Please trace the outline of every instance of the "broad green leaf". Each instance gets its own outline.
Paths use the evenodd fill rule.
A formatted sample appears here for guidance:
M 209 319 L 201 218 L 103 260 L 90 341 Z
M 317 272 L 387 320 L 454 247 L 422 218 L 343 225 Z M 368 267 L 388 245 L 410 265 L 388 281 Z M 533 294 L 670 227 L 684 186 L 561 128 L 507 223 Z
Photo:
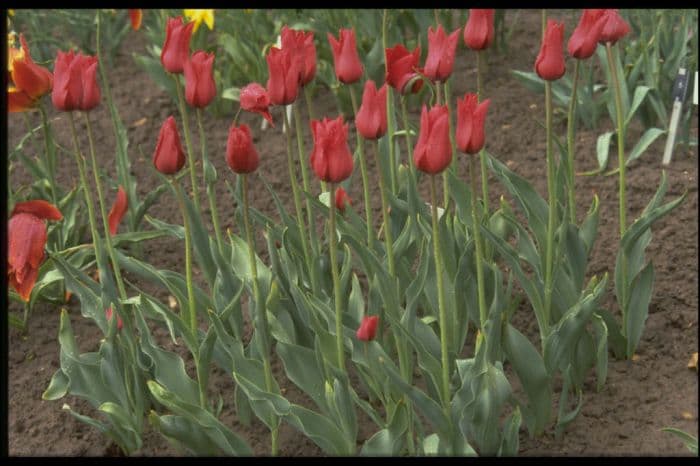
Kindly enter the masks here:
M 610 143 L 612 136 L 616 133 L 609 131 L 599 136 L 598 137 L 596 145 L 596 151 L 599 169 L 599 171 L 603 171 L 607 166 L 609 155 Z
M 640 105 L 641 105 L 650 89 L 648 86 L 640 85 L 635 88 L 632 104 L 625 118 L 624 126 L 626 129 L 630 122 Z
M 625 333 L 627 337 L 627 358 L 632 357 L 641 337 L 646 321 L 648 314 L 648 309 L 652 293 L 654 280 L 654 272 L 653 265 L 650 261 L 635 278 L 631 283 L 629 303 L 626 310 L 627 313 Z
M 653 142 L 660 136 L 667 133 L 666 131 L 658 128 L 648 128 L 644 133 L 637 142 L 628 156 L 625 165 L 627 165 L 632 161 L 640 157 Z
M 604 319 L 595 312 L 593 315 L 593 325 L 596 337 L 596 371 L 597 379 L 596 390 L 599 391 L 603 388 L 607 377 L 608 359 L 608 329 Z

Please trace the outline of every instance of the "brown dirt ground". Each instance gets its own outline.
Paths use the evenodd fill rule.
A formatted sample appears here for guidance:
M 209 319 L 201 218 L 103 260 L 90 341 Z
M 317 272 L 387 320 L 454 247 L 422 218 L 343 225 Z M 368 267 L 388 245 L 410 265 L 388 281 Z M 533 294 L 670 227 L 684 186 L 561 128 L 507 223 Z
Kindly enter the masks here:
M 696 148 L 676 152 L 667 173 L 669 181 L 668 201 L 687 190 L 688 197 L 679 208 L 653 226 L 654 236 L 646 255 L 655 264 L 656 280 L 647 323 L 634 361 L 610 360 L 607 383 L 598 394 L 589 382 L 580 414 L 569 426 L 561 439 L 555 439 L 551 428 L 540 438 L 532 439 L 521 429 L 520 456 L 689 455 L 680 441 L 659 429 L 670 425 L 698 436 L 698 374 L 686 367 L 691 354 L 698 351 L 698 169 Z M 55 403 L 40 400 L 58 364 L 58 308 L 40 303 L 31 316 L 27 337 L 10 329 L 8 395 L 9 455 L 14 456 L 112 456 L 118 451 L 109 440 L 60 409 L 64 402 L 80 413 L 95 415 L 94 410 L 84 401 L 70 396 Z M 543 98 L 520 85 L 510 74 L 511 69 L 530 71 L 539 47 L 539 11 L 522 10 L 514 29 L 507 55 L 489 54 L 484 94 L 492 100 L 487 121 L 487 150 L 533 183 L 538 191 L 545 196 L 544 131 L 535 121 L 544 119 Z M 161 123 L 172 113 L 180 121 L 175 104 L 133 62 L 130 54 L 146 50 L 138 32 L 127 37 L 110 73 L 115 102 L 128 129 L 132 167 L 141 197 L 158 183 L 150 168 L 143 169 L 149 162 Z M 599 194 L 601 215 L 597 241 L 588 274 L 612 273 L 617 243 L 617 176 L 578 176 L 576 182 L 579 213 L 586 210 L 594 193 Z M 259 172 L 279 194 L 289 210 L 293 210 L 286 169 L 285 145 L 281 126 L 262 132 L 258 118 L 245 114 L 240 117 L 253 128 L 261 161 Z M 661 137 L 628 171 L 628 218 L 635 219 L 654 193 L 661 177 L 660 163 L 664 141 Z M 237 423 L 231 401 L 233 384 L 230 377 L 218 369 L 211 370 L 210 390 L 226 394 L 222 420 L 246 439 L 259 456 L 268 452 L 269 434 L 258 421 L 248 428 Z M 92 113 L 104 179 L 117 179 L 113 158 L 114 140 L 107 107 L 103 104 Z M 223 159 L 230 118 L 216 119 L 204 112 L 210 156 L 222 179 L 234 180 Z M 154 266 L 185 272 L 181 247 L 168 240 L 155 240 L 144 243 L 144 254 Z M 475 54 L 460 45 L 452 84 L 453 98 L 475 90 Z M 81 318 L 76 298 L 67 307 L 82 352 L 96 350 L 101 334 L 92 322 Z M 282 456 L 319 456 L 323 452 L 286 424 L 279 433 Z M 595 169 L 595 145 L 598 132 L 579 129 L 576 138 L 576 171 Z M 156 433 L 147 431 L 139 456 L 169 456 L 182 454 Z M 232 220 L 235 207 L 223 182 L 217 188 L 222 228 L 237 229 Z M 149 213 L 166 222 L 181 223 L 173 198 L 164 195 Z M 277 215 L 265 187 L 253 184 L 251 204 L 270 215 Z M 61 186 L 76 186 L 78 173 L 71 159 L 63 160 L 56 175 Z M 71 147 L 66 115 L 50 111 L 59 144 Z M 337 116 L 334 97 L 320 90 L 315 103 L 317 116 Z M 521 306 L 513 321 L 530 338 L 538 333 L 531 313 Z M 26 131 L 19 115 L 9 115 L 8 148 L 13 148 Z M 31 180 L 22 166 L 14 166 L 8 179 L 13 190 Z M 355 209 L 362 215 L 362 188 L 358 176 L 349 191 Z M 551 11 L 549 15 L 566 21 L 567 38 L 574 25 L 573 14 Z M 287 397 L 303 404 L 304 395 L 287 381 Z M 490 196 L 494 206 L 503 190 L 492 176 Z M 379 196 L 375 183 L 371 194 L 375 220 L 379 217 Z M 411 109 L 411 121 L 417 126 L 420 112 L 418 107 Z M 626 147 L 631 147 L 640 131 L 631 130 Z M 611 285 L 606 304 L 616 311 Z M 278 362 L 273 369 L 282 383 L 283 372 Z M 466 177 L 466 163 L 459 162 L 459 174 Z M 374 174 L 374 157 L 368 157 L 369 173 Z M 565 125 L 559 117 L 558 134 L 564 136 Z M 371 427 L 360 431 L 360 440 L 372 433 Z M 164 291 L 148 288 L 160 298 L 167 299 Z M 311 146 L 309 131 L 305 127 L 307 151 Z M 30 115 L 33 124 L 39 124 L 39 115 Z M 697 112 L 692 132 L 697 138 Z M 116 192 L 112 186 L 107 197 L 112 200 Z M 21 312 L 13 302 L 8 311 Z M 198 148 L 197 134 L 193 134 L 193 147 Z M 280 121 L 280 109 L 275 109 L 275 121 Z M 87 138 L 80 141 L 86 151 Z M 257 246 L 264 258 L 263 244 Z M 603 129 L 611 126 L 604 118 Z M 189 127 L 197 128 L 193 118 Z M 308 120 L 302 105 L 303 120 Z

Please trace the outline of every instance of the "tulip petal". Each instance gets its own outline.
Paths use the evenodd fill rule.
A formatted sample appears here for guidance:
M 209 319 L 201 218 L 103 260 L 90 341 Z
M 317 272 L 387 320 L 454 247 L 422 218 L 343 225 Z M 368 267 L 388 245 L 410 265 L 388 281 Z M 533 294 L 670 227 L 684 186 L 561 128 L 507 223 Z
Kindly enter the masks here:
M 117 234 L 118 227 L 121 221 L 128 209 L 128 202 L 126 193 L 121 185 L 119 186 L 116 199 L 108 215 L 108 219 L 110 234 L 113 235 Z

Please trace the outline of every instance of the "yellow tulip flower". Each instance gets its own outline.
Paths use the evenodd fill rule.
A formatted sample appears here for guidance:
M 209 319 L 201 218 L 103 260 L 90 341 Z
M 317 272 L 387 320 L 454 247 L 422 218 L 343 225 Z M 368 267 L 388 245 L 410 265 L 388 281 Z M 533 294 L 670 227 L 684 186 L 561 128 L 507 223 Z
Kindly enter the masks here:
M 211 31 L 214 27 L 214 9 L 184 9 L 184 16 L 188 18 L 191 21 L 195 22 L 193 33 L 196 32 L 200 24 L 204 22 Z

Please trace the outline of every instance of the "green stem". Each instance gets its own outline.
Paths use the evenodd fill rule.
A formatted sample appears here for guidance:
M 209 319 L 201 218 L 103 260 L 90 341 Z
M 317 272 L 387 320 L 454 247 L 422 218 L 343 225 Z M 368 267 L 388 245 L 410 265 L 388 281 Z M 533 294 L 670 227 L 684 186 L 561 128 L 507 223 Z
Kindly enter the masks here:
M 544 306 L 544 316 L 540 330 L 542 335 L 546 337 L 550 320 L 551 312 L 551 303 L 553 280 L 553 267 L 554 257 L 553 253 L 554 245 L 554 236 L 556 225 L 556 216 L 557 204 L 555 178 L 555 170 L 552 149 L 552 110 L 551 87 L 551 81 L 545 80 L 545 87 L 546 130 L 546 153 L 547 175 L 548 194 L 549 202 L 547 235 L 546 239 L 545 280 L 544 295 L 545 299 Z
M 395 160 L 393 136 L 395 131 L 393 118 L 394 114 L 394 107 L 393 88 L 389 85 L 387 88 L 387 103 L 386 107 L 387 111 L 387 141 L 389 145 L 389 153 L 390 185 L 392 194 L 396 195 L 397 189 L 396 160 Z M 384 51 L 385 75 L 388 71 L 388 64 L 386 61 L 388 14 L 388 9 L 383 9 L 382 34 L 382 46 Z
M 445 306 L 445 301 L 442 269 L 443 265 L 438 224 L 436 187 L 435 176 L 431 175 L 430 180 L 432 228 L 434 255 L 438 292 L 439 319 L 441 352 L 442 378 L 443 392 L 442 390 L 443 406 L 447 418 L 450 419 L 450 403 L 449 368 L 448 349 L 447 318 Z
M 310 182 L 308 174 L 303 136 L 301 114 L 298 105 L 292 102 L 293 112 L 295 122 L 299 161 L 302 176 L 303 188 L 306 193 L 311 194 Z M 316 216 L 310 199 L 306 196 L 306 208 L 309 230 L 309 235 L 311 244 L 311 248 L 315 255 L 319 250 L 318 240 L 315 220 Z
M 290 123 L 285 109 L 282 112 L 284 118 L 285 132 L 287 140 L 287 153 L 290 182 L 292 187 L 294 203 L 296 212 L 297 223 L 299 230 L 304 258 L 307 265 L 310 277 L 313 294 L 318 296 L 318 290 L 317 286 L 315 268 L 312 262 L 312 259 L 309 253 L 309 247 L 303 218 L 301 202 L 298 184 L 295 173 L 292 152 L 292 144 Z
M 42 120 L 42 126 L 44 137 L 44 146 L 46 158 L 46 162 L 51 188 L 52 202 L 58 207 L 58 199 L 56 182 L 55 177 L 55 152 L 50 147 L 50 142 L 52 139 L 50 133 L 50 128 L 46 111 L 42 104 L 39 108 Z
M 568 179 L 568 188 L 569 218 L 571 223 L 575 225 L 577 220 L 576 210 L 575 189 L 574 151 L 575 151 L 574 137 L 575 127 L 575 112 L 577 88 L 579 75 L 580 60 L 576 59 L 575 63 L 572 90 L 568 111 L 567 130 Z
M 482 202 L 484 206 L 484 215 L 488 217 L 489 207 L 488 173 L 486 162 L 482 148 L 479 155 L 480 160 L 481 176 L 482 198 Z M 483 62 L 483 52 L 478 50 L 477 55 L 477 95 L 479 103 L 482 99 L 483 95 L 483 87 L 482 76 L 484 63 Z
M 469 169 L 471 181 L 471 191 L 472 197 L 471 208 L 473 227 L 476 255 L 476 265 L 480 322 L 481 333 L 485 336 L 485 326 L 488 314 L 486 304 L 482 262 L 483 264 L 483 253 L 480 230 L 481 222 L 477 212 L 477 196 L 475 168 L 473 156 L 468 155 L 469 161 Z
M 313 106 L 313 97 L 310 89 L 307 85 L 304 88 L 304 95 L 306 103 L 308 115 L 309 120 L 315 120 L 315 114 Z M 321 192 L 325 192 L 327 190 L 325 181 L 320 180 Z
M 255 244 L 249 219 L 248 180 L 248 175 L 242 174 L 243 202 L 243 214 L 245 231 L 248 247 L 249 261 L 251 265 L 252 281 L 253 288 L 257 310 L 256 314 L 256 329 L 261 342 L 264 373 L 266 389 L 269 393 L 273 391 L 273 377 L 270 364 L 269 329 L 265 306 L 259 286 L 258 279 L 255 249 Z M 277 456 L 277 447 L 278 427 L 271 430 L 271 456 Z
M 411 160 L 413 152 L 412 139 L 410 135 L 409 126 L 408 114 L 406 104 L 406 96 L 401 94 L 400 99 L 402 114 L 403 123 L 405 131 L 405 137 L 408 156 L 407 163 L 411 171 L 415 171 L 414 165 Z
M 356 138 L 364 193 L 364 200 L 367 228 L 367 244 L 371 249 L 374 242 L 374 232 L 371 209 L 369 186 L 365 156 L 364 151 L 364 139 L 356 127 Z M 356 98 L 353 86 L 349 85 L 351 99 L 354 115 L 356 120 L 358 110 Z
M 212 221 L 216 238 L 218 250 L 223 255 L 223 239 L 220 227 L 218 215 L 218 210 L 216 202 L 216 193 L 214 189 L 214 182 L 207 180 L 206 171 L 209 163 L 207 154 L 206 137 L 202 121 L 201 113 L 201 109 L 197 107 L 196 113 L 199 135 L 202 157 L 204 177 L 210 206 Z
M 187 114 L 186 104 L 184 99 L 182 87 L 179 78 L 177 74 L 171 74 L 174 80 L 177 94 L 180 113 L 181 115 L 184 132 L 188 161 L 190 168 L 190 175 L 192 187 L 192 195 L 194 202 L 196 211 L 201 212 L 198 196 L 198 192 L 196 180 L 196 173 L 195 164 L 190 135 L 189 122 Z
M 454 116 L 450 102 L 451 94 L 449 84 L 449 79 L 444 82 L 444 97 L 448 110 L 448 119 L 449 135 L 452 152 L 452 158 L 449 166 L 443 173 L 443 198 L 445 211 L 447 211 L 449 202 L 449 193 L 448 170 L 454 174 L 456 160 L 457 160 L 456 152 L 455 133 L 455 124 L 453 120 Z
M 392 277 L 395 277 L 395 261 L 393 251 L 393 235 L 386 190 L 387 189 L 383 172 L 380 170 L 378 174 L 379 185 L 380 189 L 383 220 L 384 224 L 385 240 L 389 266 L 389 272 Z M 380 154 L 379 149 L 379 144 L 377 138 L 374 141 L 378 167 Z
M 338 366 L 342 372 L 345 372 L 345 365 L 342 324 L 342 300 L 338 272 L 337 266 L 336 235 L 336 223 L 335 219 L 336 213 L 336 207 L 332 201 L 329 208 L 330 213 L 329 218 L 329 230 L 328 228 L 331 269 L 334 292 L 335 316 L 336 346 L 338 362 Z M 331 182 L 329 185 L 329 195 L 335 191 L 335 183 Z

